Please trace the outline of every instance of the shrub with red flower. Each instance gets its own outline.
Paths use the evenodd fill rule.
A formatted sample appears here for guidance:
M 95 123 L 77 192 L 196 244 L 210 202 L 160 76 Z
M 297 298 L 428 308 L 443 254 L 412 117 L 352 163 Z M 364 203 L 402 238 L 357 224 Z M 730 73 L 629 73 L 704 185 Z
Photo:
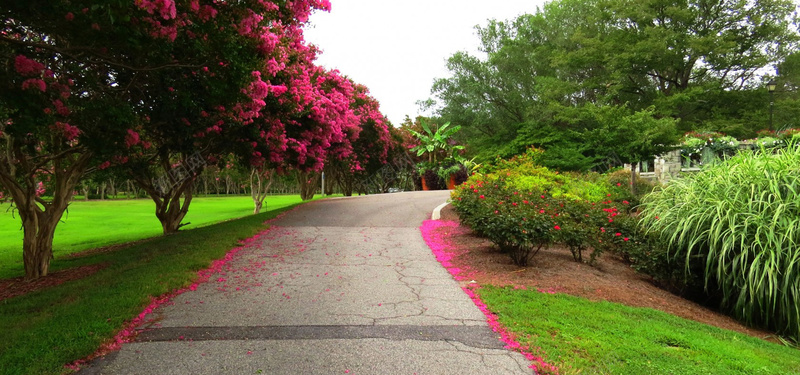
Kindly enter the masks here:
M 577 174 L 559 174 L 540 167 L 527 165 L 529 160 L 525 159 L 520 163 L 502 162 L 508 169 L 497 170 L 488 174 L 475 174 L 453 192 L 453 204 L 463 223 L 471 228 L 475 233 L 488 239 L 511 257 L 515 264 L 525 266 L 538 251 L 558 242 L 570 250 L 575 260 L 592 264 L 604 251 L 611 250 L 624 251 L 623 247 L 637 242 L 635 221 L 627 212 L 629 206 L 626 201 L 614 199 L 617 191 L 626 191 L 604 184 L 605 180 Z M 592 253 L 587 261 L 584 255 L 589 249 Z M 521 164 L 526 164 L 526 168 L 517 168 Z

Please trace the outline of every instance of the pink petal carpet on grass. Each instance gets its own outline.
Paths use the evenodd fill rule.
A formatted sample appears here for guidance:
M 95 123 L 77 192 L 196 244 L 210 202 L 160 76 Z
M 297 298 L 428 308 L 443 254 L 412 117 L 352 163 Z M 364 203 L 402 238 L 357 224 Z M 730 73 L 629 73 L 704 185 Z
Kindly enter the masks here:
M 232 249 L 222 258 L 213 261 L 209 267 L 198 271 L 196 279 L 190 286 L 173 291 L 157 297 L 151 297 L 151 302 L 144 310 L 127 324 L 110 340 L 104 343 L 92 354 L 85 358 L 77 360 L 64 366 L 66 368 L 77 372 L 83 367 L 96 358 L 104 356 L 114 351 L 120 350 L 123 344 L 133 341 L 138 333 L 136 327 L 146 323 L 145 318 L 157 308 L 170 302 L 175 297 L 188 291 L 195 291 L 201 283 L 208 282 L 212 275 L 220 272 L 227 263 L 234 259 L 235 255 L 248 246 L 267 234 L 279 228 L 270 224 L 282 217 L 291 210 L 279 215 L 263 223 L 271 226 L 251 237 L 238 242 L 242 245 Z
M 467 229 L 462 227 L 456 222 L 450 221 L 426 220 L 420 228 L 422 236 L 436 258 L 453 276 L 458 281 L 468 280 L 479 272 L 471 269 L 463 269 L 455 266 L 450 260 L 468 251 L 460 249 L 449 241 L 449 235 L 467 233 Z M 533 363 L 530 367 L 537 373 L 558 374 L 558 370 L 555 366 L 548 363 L 540 356 L 534 355 L 531 351 L 539 352 L 540 349 L 521 345 L 509 331 L 499 323 L 497 315 L 491 312 L 475 291 L 481 287 L 477 283 L 472 283 L 467 287 L 461 287 L 464 291 L 484 314 L 487 318 L 488 323 L 492 330 L 500 335 L 500 340 L 506 344 L 505 348 L 519 352 Z M 446 229 L 447 233 L 443 233 Z

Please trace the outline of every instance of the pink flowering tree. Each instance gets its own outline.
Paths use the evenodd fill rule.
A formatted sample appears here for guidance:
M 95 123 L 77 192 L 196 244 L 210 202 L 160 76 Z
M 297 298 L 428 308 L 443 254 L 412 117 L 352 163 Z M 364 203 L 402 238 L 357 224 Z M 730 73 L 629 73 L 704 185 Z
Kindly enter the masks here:
M 313 100 L 299 110 L 292 122 L 301 125 L 304 131 L 289 127 L 287 133 L 292 142 L 289 148 L 289 165 L 296 170 L 301 191 L 301 198 L 305 200 L 312 198 L 319 182 L 319 176 L 328 160 L 341 160 L 350 158 L 353 153 L 352 142 L 357 139 L 360 131 L 359 120 L 352 107 L 353 97 L 353 88 L 351 82 L 336 71 L 325 71 L 317 66 L 306 72 L 311 80 L 314 95 Z
M 4 2 L 0 7 L 5 18 L 0 30 L 0 86 L 0 189 L 13 204 L 20 218 L 23 231 L 23 259 L 26 279 L 33 279 L 47 275 L 52 255 L 52 243 L 56 226 L 67 208 L 76 186 L 83 177 L 93 169 L 97 156 L 107 151 L 106 141 L 122 135 L 119 129 L 135 122 L 135 117 L 124 95 L 117 95 L 109 69 L 116 59 L 111 51 L 89 46 L 106 42 L 106 38 L 93 39 L 97 32 L 93 18 L 96 14 L 78 7 L 74 13 L 68 11 L 66 4 L 41 1 Z M 82 24 L 73 24 L 79 16 L 86 19 Z
M 276 3 L 255 1 L 215 2 L 200 6 L 192 1 L 184 8 L 179 6 L 176 17 L 158 20 L 161 26 L 174 25 L 179 28 L 177 35 L 159 32 L 154 34 L 162 35 L 173 59 L 179 55 L 193 62 L 169 71 L 157 71 L 140 74 L 136 87 L 145 87 L 134 97 L 139 113 L 145 115 L 139 127 L 132 129 L 124 145 L 132 157 L 108 161 L 126 168 L 140 187 L 147 192 L 155 203 L 157 216 L 165 234 L 178 231 L 193 199 L 194 182 L 207 164 L 215 164 L 232 152 L 258 167 L 261 156 L 251 145 L 261 143 L 262 128 L 256 123 L 266 105 L 267 96 L 278 92 L 270 82 L 282 69 L 294 44 L 295 36 L 313 9 L 327 9 L 330 5 L 324 1 L 301 1 Z
M 295 30 L 281 60 L 269 60 L 260 75 L 271 77 L 266 83 L 268 94 L 265 99 L 265 104 L 249 131 L 259 132 L 248 150 L 238 153 L 243 156 L 250 155 L 249 162 L 251 166 L 265 170 L 273 169 L 282 174 L 293 173 L 297 177 L 303 200 L 312 198 L 326 161 L 332 154 L 339 158 L 347 157 L 352 151 L 347 138 L 357 129 L 358 119 L 351 107 L 353 92 L 352 83 L 335 71 L 328 71 L 314 64 L 317 50 L 306 44 L 301 33 Z
M 368 89 L 363 85 L 352 83 L 354 88 L 351 106 L 357 119 L 357 126 L 353 128 L 348 135 L 346 144 L 341 145 L 346 152 L 331 155 L 326 162 L 325 170 L 331 181 L 336 181 L 345 196 L 351 196 L 358 182 L 365 186 L 383 179 L 384 175 L 393 172 L 389 169 L 383 169 L 387 162 L 387 157 L 394 144 L 389 129 L 388 121 L 379 110 L 379 102 L 369 95 Z
M 144 0 L 116 2 L 82 0 L 66 1 L 31 0 L 0 3 L 4 18 L 0 36 L 0 85 L 0 189 L 18 210 L 24 231 L 23 254 L 26 277 L 30 279 L 46 276 L 51 261 L 53 234 L 78 182 L 94 169 L 125 168 L 150 193 L 165 232 L 176 231 L 191 199 L 191 185 L 202 166 L 231 144 L 232 128 L 246 126 L 259 111 L 264 95 L 263 77 L 257 75 L 271 61 L 284 29 L 297 29 L 314 9 L 329 9 L 327 0 L 278 1 L 246 0 L 231 2 L 188 0 Z M 170 181 L 152 189 L 161 176 Z M 190 171 L 183 175 L 172 172 L 178 168 Z M 42 191 L 43 185 L 51 186 L 51 191 Z

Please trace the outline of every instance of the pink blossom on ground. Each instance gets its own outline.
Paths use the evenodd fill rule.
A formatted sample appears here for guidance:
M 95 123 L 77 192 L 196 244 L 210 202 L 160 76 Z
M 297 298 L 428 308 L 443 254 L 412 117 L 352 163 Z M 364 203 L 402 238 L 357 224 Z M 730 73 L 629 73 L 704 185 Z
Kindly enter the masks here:
M 269 228 L 259 233 L 254 236 L 239 242 L 241 246 L 231 249 L 223 258 L 213 261 L 209 267 L 197 272 L 197 277 L 192 285 L 186 288 L 178 289 L 160 296 L 151 298 L 150 304 L 146 306 L 144 310 L 120 330 L 114 338 L 109 341 L 102 344 L 98 350 L 87 358 L 81 359 L 65 365 L 66 368 L 77 371 L 93 359 L 107 354 L 120 349 L 123 344 L 133 341 L 138 333 L 136 327 L 148 322 L 147 316 L 160 306 L 170 303 L 175 297 L 186 292 L 196 290 L 200 284 L 208 282 L 212 276 L 221 272 L 226 264 L 233 260 L 238 253 L 255 242 L 262 237 L 280 228 L 276 226 L 270 226 Z M 268 225 L 271 223 L 280 219 L 293 210 L 289 210 L 264 223 Z
M 458 223 L 450 221 L 426 220 L 420 228 L 421 233 L 423 238 L 437 259 L 453 276 L 457 280 L 465 280 L 466 276 L 460 268 L 454 267 L 450 260 L 464 251 L 459 250 L 448 241 L 448 236 L 437 233 L 439 228 L 448 228 L 450 233 L 467 230 L 460 227 Z M 554 374 L 558 374 L 558 370 L 555 366 L 548 363 L 542 358 L 531 353 L 532 347 L 522 346 L 506 328 L 500 324 L 496 315 L 492 313 L 475 292 L 481 286 L 474 284 L 469 287 L 462 288 L 487 318 L 487 322 L 494 332 L 498 333 L 506 348 L 520 353 L 533 363 L 530 367 L 536 371 L 544 371 Z

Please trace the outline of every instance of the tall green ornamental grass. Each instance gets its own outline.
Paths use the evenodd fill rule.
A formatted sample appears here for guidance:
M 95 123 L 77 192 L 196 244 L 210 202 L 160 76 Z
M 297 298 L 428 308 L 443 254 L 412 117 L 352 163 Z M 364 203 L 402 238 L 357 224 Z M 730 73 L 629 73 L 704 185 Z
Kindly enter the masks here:
M 724 162 L 708 167 L 695 175 L 673 181 L 662 190 L 643 198 L 641 223 L 646 229 L 660 233 L 670 244 L 670 254 L 683 261 L 687 268 L 700 263 L 707 290 L 718 284 L 722 297 L 722 307 L 749 324 L 767 327 L 792 337 L 796 340 L 800 339 L 800 145 L 796 144 L 777 151 L 764 150 L 740 153 Z

